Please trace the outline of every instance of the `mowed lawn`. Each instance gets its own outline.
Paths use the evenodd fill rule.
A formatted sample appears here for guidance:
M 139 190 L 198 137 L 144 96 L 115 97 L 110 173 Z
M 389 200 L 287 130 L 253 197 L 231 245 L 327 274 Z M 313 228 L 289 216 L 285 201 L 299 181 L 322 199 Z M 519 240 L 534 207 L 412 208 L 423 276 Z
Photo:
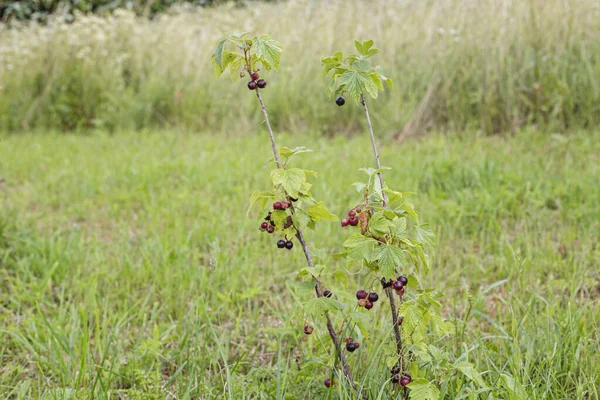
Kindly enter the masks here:
M 328 393 L 322 383 L 328 373 L 330 343 L 320 321 L 315 321 L 316 331 L 309 341 L 302 340 L 300 304 L 311 296 L 293 277 L 305 264 L 300 248 L 278 251 L 273 238 L 258 231 L 256 215 L 246 215 L 251 191 L 268 188 L 269 142 L 264 132 L 235 138 L 162 132 L 158 133 L 78 136 L 53 134 L 5 136 L 0 139 L 0 277 L 0 397 L 17 399 L 153 398 L 312 399 L 345 397 L 339 385 Z M 471 134 L 433 135 L 400 143 L 382 143 L 382 164 L 394 168 L 386 174 L 387 184 L 397 190 L 417 192 L 412 201 L 438 236 L 438 249 L 430 274 L 422 278 L 422 284 L 443 291 L 444 314 L 456 324 L 452 336 L 430 339 L 456 356 L 466 352 L 494 392 L 472 393 L 470 399 L 598 399 L 600 395 L 600 134 L 593 132 L 558 134 L 527 131 L 512 137 L 481 137 Z M 362 176 L 358 168 L 372 166 L 370 144 L 366 138 L 324 139 L 308 135 L 282 135 L 278 142 L 289 147 L 304 145 L 316 151 L 296 158 L 299 165 L 319 172 L 313 193 L 339 216 L 359 201 L 351 184 Z M 373 332 L 362 340 L 364 351 L 350 357 L 355 376 L 371 399 L 389 398 L 387 368 L 372 355 L 388 340 L 386 308 L 380 304 L 373 314 Z M 332 221 L 306 233 L 309 243 L 332 264 L 340 261 L 327 256 L 339 251 L 348 232 Z

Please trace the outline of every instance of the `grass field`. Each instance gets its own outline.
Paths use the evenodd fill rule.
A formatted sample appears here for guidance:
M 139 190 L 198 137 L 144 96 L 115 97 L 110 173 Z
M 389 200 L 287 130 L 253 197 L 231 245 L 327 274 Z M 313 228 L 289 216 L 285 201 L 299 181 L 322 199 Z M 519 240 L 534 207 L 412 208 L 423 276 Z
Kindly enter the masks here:
M 17 399 L 156 398 L 302 399 L 347 398 L 342 384 L 328 393 L 322 383 L 328 373 L 323 361 L 330 342 L 319 325 L 309 341 L 303 341 L 297 303 L 312 296 L 293 279 L 296 271 L 305 265 L 299 248 L 282 254 L 246 214 L 250 192 L 267 186 L 265 164 L 270 151 L 264 133 L 241 138 L 166 132 L 109 136 L 27 135 L 3 137 L 0 143 L 0 250 L 0 397 Z M 529 131 L 510 137 L 478 137 L 470 134 L 436 135 L 399 144 L 382 143 L 383 163 L 394 168 L 386 177 L 390 187 L 419 192 L 414 201 L 438 235 L 439 247 L 431 273 L 421 281 L 444 291 L 444 314 L 455 322 L 455 335 L 430 340 L 455 355 L 467 353 L 494 391 L 459 395 L 448 393 L 445 398 L 488 399 L 600 399 L 600 275 L 598 237 L 600 230 L 600 135 L 584 132 L 559 135 Z M 303 164 L 321 173 L 313 191 L 340 216 L 356 199 L 352 188 L 358 168 L 372 164 L 367 140 L 298 135 L 280 137 L 281 145 L 305 145 L 317 151 L 304 157 Z M 373 314 L 373 334 L 361 338 L 366 351 L 355 352 L 351 360 L 356 379 L 372 400 L 389 398 L 387 369 L 376 361 L 385 335 L 386 308 L 379 306 Z M 326 254 L 337 252 L 345 233 L 333 222 L 307 234 L 310 244 Z

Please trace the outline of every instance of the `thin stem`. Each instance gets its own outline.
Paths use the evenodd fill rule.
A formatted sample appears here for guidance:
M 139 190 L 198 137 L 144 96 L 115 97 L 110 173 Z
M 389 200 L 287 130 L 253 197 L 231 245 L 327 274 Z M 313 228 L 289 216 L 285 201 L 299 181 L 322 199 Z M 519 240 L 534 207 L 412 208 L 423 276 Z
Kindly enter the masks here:
M 344 375 L 350 383 L 353 389 L 357 391 L 350 369 L 344 354 L 340 346 L 340 340 L 334 329 L 331 319 L 328 313 L 325 313 L 327 321 L 327 330 L 335 347 L 341 363 Z M 258 89 L 257 87 L 256 94 L 261 106 L 261 107 L 270 136 L 274 158 L 278 168 L 282 168 L 282 167 L 278 154 L 274 134 L 269 120 L 268 113 Z M 302 248 L 309 267 L 314 267 L 314 264 L 302 232 L 301 227 L 296 227 L 297 236 Z M 323 291 L 319 280 L 316 276 L 315 290 L 317 297 L 323 297 Z
M 398 325 L 398 316 L 396 308 L 395 301 L 392 290 L 388 286 L 385 290 L 387 296 L 390 302 L 390 306 L 398 355 L 398 365 L 401 371 L 404 372 L 402 344 L 402 340 L 400 328 Z M 361 103 L 365 111 L 367 121 L 374 155 L 377 168 L 381 170 L 381 164 L 371 121 L 365 97 L 361 93 Z M 382 199 L 383 207 L 385 207 L 387 203 L 387 197 L 383 188 L 385 187 L 384 182 L 383 173 L 379 171 L 378 175 L 382 191 Z
M 363 106 L 365 111 L 366 117 L 368 124 L 372 145 L 377 168 L 381 169 L 379 154 L 377 148 L 374 134 L 370 117 L 366 101 L 363 94 L 361 97 L 361 103 Z M 384 181 L 382 172 L 379 172 L 378 175 L 382 191 L 382 195 L 383 205 L 385 207 L 387 203 L 387 196 L 383 190 L 384 186 Z

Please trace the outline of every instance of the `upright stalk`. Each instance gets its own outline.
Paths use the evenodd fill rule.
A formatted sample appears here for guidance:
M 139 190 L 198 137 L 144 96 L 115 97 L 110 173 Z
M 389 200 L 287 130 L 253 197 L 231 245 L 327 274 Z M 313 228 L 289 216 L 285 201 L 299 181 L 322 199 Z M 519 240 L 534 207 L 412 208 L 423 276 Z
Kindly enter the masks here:
M 350 369 L 344 354 L 340 346 L 340 340 L 334 329 L 331 319 L 328 313 L 324 313 L 327 320 L 327 329 L 335 348 L 341 364 L 344 375 L 350 383 L 355 392 L 357 390 Z M 269 119 L 268 113 L 258 89 L 257 87 L 255 91 L 261 107 L 269 133 L 274 157 L 277 167 L 282 169 L 282 167 L 278 154 L 274 134 Z M 314 264 L 302 232 L 300 227 L 296 225 L 297 237 L 303 250 L 308 266 L 312 268 Z M 315 286 L 315 290 L 317 297 L 323 297 L 323 291 L 319 279 L 315 276 L 316 283 Z M 294 212 L 293 205 L 292 207 L 292 213 Z
M 385 291 L 390 303 L 391 314 L 395 337 L 398 356 L 398 365 L 401 371 L 404 372 L 402 345 L 402 339 L 400 329 L 398 325 L 398 316 L 392 289 L 388 286 Z M 381 169 L 380 157 L 378 152 L 374 133 L 366 101 L 364 95 L 361 95 L 361 103 L 365 111 L 373 150 L 377 168 Z M 382 200 L 384 208 L 387 204 L 387 197 L 383 188 L 385 187 L 384 182 L 383 173 L 379 171 L 378 175 L 382 191 Z

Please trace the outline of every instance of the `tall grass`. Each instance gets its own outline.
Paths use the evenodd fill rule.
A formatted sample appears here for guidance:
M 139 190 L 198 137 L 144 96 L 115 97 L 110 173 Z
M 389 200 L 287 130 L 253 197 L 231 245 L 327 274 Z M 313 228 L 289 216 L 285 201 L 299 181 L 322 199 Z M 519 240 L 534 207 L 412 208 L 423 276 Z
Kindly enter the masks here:
M 349 0 L 319 1 L 302 0 L 273 4 L 254 4 L 245 7 L 227 6 L 168 14 L 151 21 L 120 10 L 108 18 L 80 15 L 72 25 L 54 19 L 46 26 L 32 25 L 0 30 L 0 131 L 18 131 L 38 128 L 71 129 L 99 128 L 109 130 L 174 126 L 195 130 L 224 130 L 222 120 L 236 120 L 241 129 L 260 120 L 252 96 L 245 95 L 245 81 L 232 85 L 227 78 L 215 81 L 209 56 L 223 33 L 242 30 L 270 34 L 282 42 L 285 49 L 282 71 L 267 76 L 269 111 L 279 129 L 316 129 L 330 135 L 362 128 L 359 108 L 349 106 L 339 109 L 326 97 L 326 81 L 321 75 L 319 58 L 343 46 L 350 52 L 352 39 L 373 38 L 384 53 L 377 60 L 395 80 L 398 88 L 383 95 L 375 113 L 377 127 L 389 135 L 417 133 L 431 127 L 442 129 L 474 128 L 489 132 L 509 131 L 527 124 L 548 125 L 558 130 L 596 125 L 600 120 L 600 39 L 600 2 L 585 0 L 445 0 L 435 1 Z

